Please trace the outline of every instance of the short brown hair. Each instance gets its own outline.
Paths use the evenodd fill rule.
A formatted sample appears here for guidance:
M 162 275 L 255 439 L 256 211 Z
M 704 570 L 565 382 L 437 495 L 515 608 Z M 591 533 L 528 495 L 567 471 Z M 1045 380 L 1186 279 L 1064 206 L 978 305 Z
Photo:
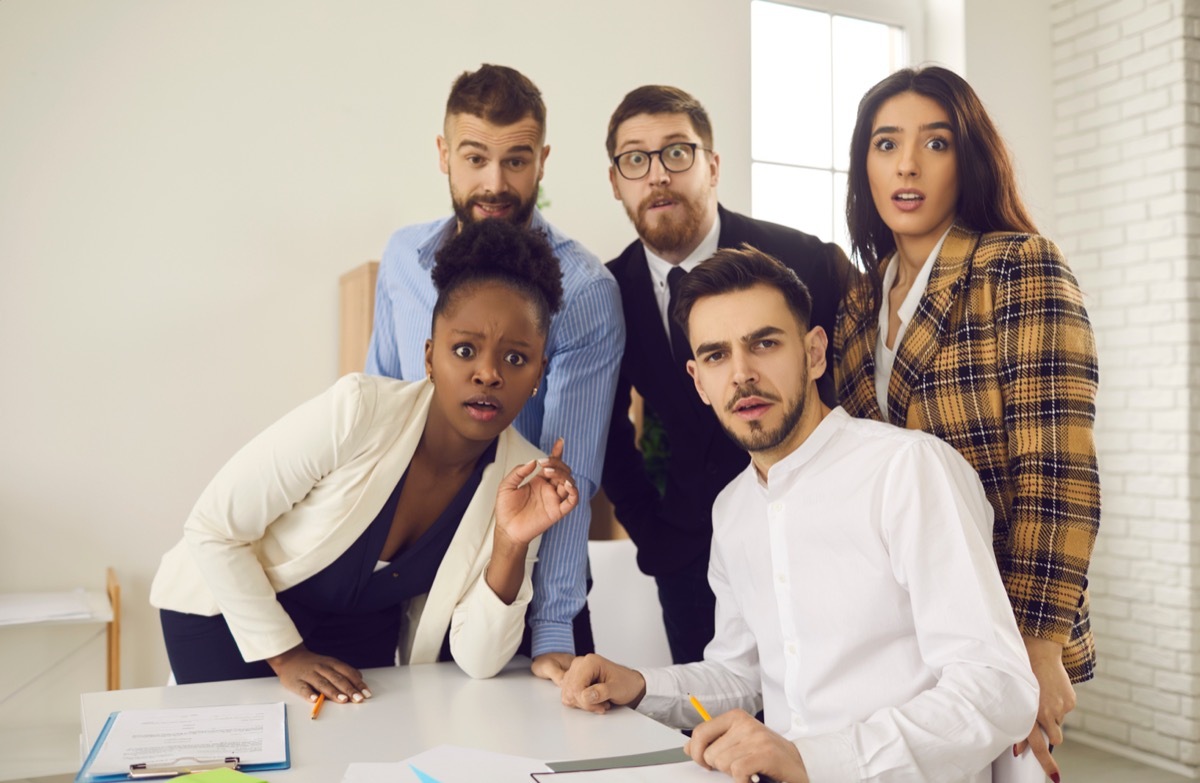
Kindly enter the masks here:
M 646 85 L 637 88 L 627 94 L 611 116 L 606 141 L 609 158 L 615 155 L 617 130 L 624 121 L 641 114 L 686 114 L 705 148 L 713 148 L 713 135 L 712 126 L 707 112 L 701 103 L 688 93 L 676 87 L 660 85 Z
M 546 110 L 539 90 L 533 82 L 521 73 L 509 67 L 489 64 L 484 64 L 474 72 L 464 72 L 454 81 L 446 106 L 446 118 L 456 114 L 467 114 L 481 118 L 492 124 L 504 126 L 513 124 L 527 117 L 532 117 L 544 134 L 545 130 Z
M 702 298 L 746 290 L 759 284 L 779 290 L 804 332 L 811 327 L 812 299 L 810 292 L 794 271 L 772 256 L 743 242 L 739 248 L 722 248 L 682 278 L 671 315 L 689 337 L 688 322 L 693 305 Z

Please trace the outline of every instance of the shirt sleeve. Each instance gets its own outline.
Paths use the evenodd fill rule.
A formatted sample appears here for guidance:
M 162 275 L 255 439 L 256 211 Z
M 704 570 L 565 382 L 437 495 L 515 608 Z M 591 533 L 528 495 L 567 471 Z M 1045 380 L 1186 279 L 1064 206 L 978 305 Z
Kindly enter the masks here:
M 646 682 L 646 694 L 637 707 L 638 711 L 658 721 L 676 728 L 690 729 L 702 721 L 688 699 L 689 694 L 695 696 L 712 716 L 739 708 L 755 715 L 762 707 L 758 649 L 756 640 L 743 616 L 727 578 L 725 564 L 719 547 L 713 546 L 709 564 L 709 581 L 716 599 L 714 638 L 706 648 L 703 661 L 639 670 Z
M 396 326 L 393 314 L 393 302 L 391 294 L 391 280 L 395 274 L 396 267 L 401 261 L 396 237 L 392 237 L 385 249 L 378 271 L 376 284 L 373 323 L 364 370 L 367 374 L 402 379 L 400 353 L 396 338 Z
M 578 507 L 543 534 L 539 560 L 533 572 L 533 594 L 528 621 L 532 631 L 532 656 L 553 652 L 574 653 L 572 622 L 586 600 L 586 563 L 591 499 L 599 484 L 614 391 L 625 339 L 625 329 L 616 282 L 607 274 L 590 282 L 557 317 L 554 328 L 560 330 L 560 348 L 550 360 L 543 385 L 544 409 L 539 446 L 548 454 L 559 437 L 564 438 L 564 461 L 571 467 L 580 498 Z
M 370 404 L 364 404 L 360 375 L 347 375 L 321 395 L 299 406 L 248 443 L 225 464 L 201 495 L 185 524 L 184 539 L 245 660 L 256 661 L 287 651 L 303 640 L 283 607 L 254 550 L 267 529 L 279 516 L 304 500 L 324 476 L 335 470 L 354 449 L 354 445 L 370 421 Z
M 1036 717 L 1038 690 L 996 566 L 989 541 L 991 510 L 975 471 L 951 447 L 929 438 L 900 451 L 888 474 L 883 493 L 883 533 L 895 579 L 909 593 L 921 658 L 938 679 L 935 685 L 902 704 L 882 709 L 840 731 L 794 740 L 813 783 L 848 780 L 883 781 L 913 780 L 914 770 L 937 770 L 939 778 L 960 780 L 975 774 L 1028 733 Z
M 999 269 L 995 310 L 999 372 L 1013 488 L 1010 528 L 997 550 L 1000 567 L 1021 633 L 1066 645 L 1083 599 L 1087 572 L 1099 524 L 1100 492 L 1093 430 L 1098 374 L 1094 337 L 1078 286 L 1056 246 L 1041 236 L 1029 236 Z

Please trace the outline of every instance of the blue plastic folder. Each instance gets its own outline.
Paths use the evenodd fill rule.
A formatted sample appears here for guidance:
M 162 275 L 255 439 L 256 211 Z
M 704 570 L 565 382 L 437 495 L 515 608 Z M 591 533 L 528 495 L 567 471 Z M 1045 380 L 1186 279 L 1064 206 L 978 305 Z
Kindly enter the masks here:
M 132 710 L 110 714 L 73 783 L 102 783 L 146 779 L 166 779 L 194 772 L 224 768 L 250 772 L 290 768 L 290 745 L 288 737 L 287 710 L 283 703 L 262 705 L 232 705 L 225 707 L 211 707 L 146 710 Z M 277 708 L 281 718 L 282 749 L 278 758 L 274 754 L 243 764 L 236 748 L 229 750 L 226 755 L 214 758 L 209 747 L 207 752 L 175 758 L 171 761 L 147 764 L 145 769 L 126 769 L 120 772 L 114 771 L 111 762 L 106 769 L 95 772 L 91 770 L 103 756 L 102 750 L 114 743 L 121 743 L 124 739 L 115 739 L 121 732 L 113 730 L 122 714 L 131 720 L 134 715 L 141 717 L 156 715 L 163 718 L 162 731 L 166 735 L 186 733 L 186 723 L 172 724 L 171 719 L 177 716 L 181 719 L 193 714 L 208 715 L 231 710 L 236 712 L 256 708 L 269 708 L 273 713 Z M 240 720 L 245 725 L 255 726 L 239 717 L 234 720 Z M 264 720 L 274 720 L 274 714 L 268 714 Z M 139 746 L 147 743 L 139 736 Z M 121 749 L 112 747 L 110 753 Z M 264 734 L 268 725 L 264 722 Z

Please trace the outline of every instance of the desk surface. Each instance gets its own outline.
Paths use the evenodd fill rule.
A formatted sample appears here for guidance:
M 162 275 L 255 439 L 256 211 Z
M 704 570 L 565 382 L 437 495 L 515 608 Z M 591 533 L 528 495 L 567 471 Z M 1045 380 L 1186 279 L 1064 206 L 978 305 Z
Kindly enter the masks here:
M 398 761 L 440 744 L 452 744 L 552 761 L 633 754 L 681 746 L 685 738 L 677 732 L 631 710 L 618 708 L 602 716 L 562 707 L 556 685 L 530 675 L 527 662 L 514 665 L 490 680 L 472 680 L 450 663 L 367 670 L 364 675 L 374 697 L 360 706 L 327 702 L 316 722 L 309 719 L 310 705 L 281 687 L 275 678 L 83 694 L 81 701 L 83 742 L 90 749 L 110 713 L 118 710 L 282 701 L 287 703 L 292 769 L 269 773 L 271 783 L 338 783 L 350 762 Z

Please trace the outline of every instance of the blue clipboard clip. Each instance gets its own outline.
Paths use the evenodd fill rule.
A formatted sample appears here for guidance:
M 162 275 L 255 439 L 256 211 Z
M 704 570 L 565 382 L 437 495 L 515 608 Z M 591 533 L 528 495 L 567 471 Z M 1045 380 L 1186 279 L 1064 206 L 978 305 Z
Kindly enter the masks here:
M 169 764 L 152 765 L 144 763 L 130 765 L 128 779 L 142 779 L 167 778 L 223 768 L 238 770 L 241 758 L 233 755 L 222 759 L 203 760 L 192 757 L 186 757 L 178 758 Z

